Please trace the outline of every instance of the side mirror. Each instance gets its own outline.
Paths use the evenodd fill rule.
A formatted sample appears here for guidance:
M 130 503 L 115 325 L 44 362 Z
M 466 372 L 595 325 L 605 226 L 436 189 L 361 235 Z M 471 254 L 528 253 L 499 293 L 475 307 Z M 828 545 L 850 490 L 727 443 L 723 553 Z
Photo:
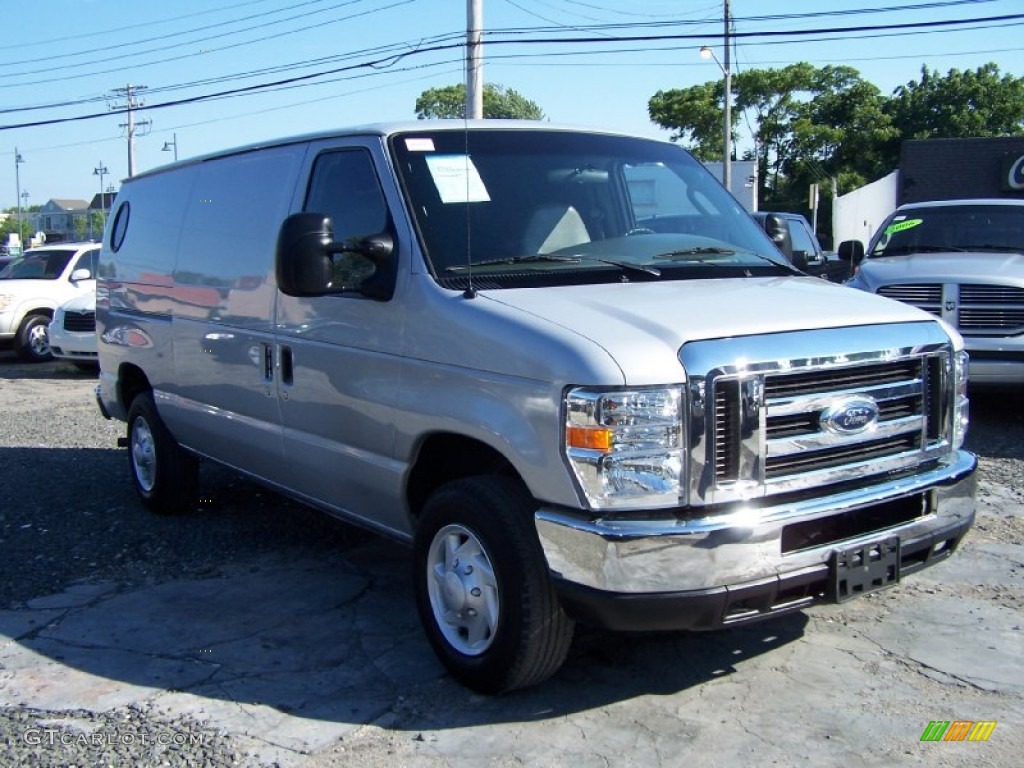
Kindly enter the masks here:
M 789 259 L 793 259 L 792 239 L 789 228 L 788 223 L 785 218 L 776 214 L 767 214 L 764 221 L 764 229 L 778 249 Z
M 76 268 L 70 276 L 70 282 L 76 282 L 93 279 L 93 273 L 87 268 Z
M 276 252 L 276 274 L 279 289 L 287 295 L 302 297 L 322 296 L 356 290 L 368 297 L 383 300 L 390 299 L 393 294 L 397 269 L 394 255 L 394 239 L 388 231 L 368 237 L 335 242 L 333 224 L 330 218 L 321 213 L 298 213 L 290 216 L 283 222 L 278 238 Z M 370 262 L 373 271 L 349 287 L 336 285 L 335 254 L 354 254 Z
M 808 267 L 808 255 L 806 251 L 802 250 L 793 250 L 791 259 L 794 266 L 802 271 L 806 271 Z
M 838 249 L 837 254 L 840 260 L 850 262 L 851 266 L 856 266 L 860 264 L 865 255 L 864 246 L 859 240 L 851 240 L 841 242 Z
M 333 226 L 330 218 L 318 213 L 298 213 L 290 216 L 283 223 L 279 233 L 276 249 L 276 277 L 279 289 L 287 295 L 303 297 L 324 295 L 329 292 L 332 278 L 332 264 L 330 247 L 333 241 Z

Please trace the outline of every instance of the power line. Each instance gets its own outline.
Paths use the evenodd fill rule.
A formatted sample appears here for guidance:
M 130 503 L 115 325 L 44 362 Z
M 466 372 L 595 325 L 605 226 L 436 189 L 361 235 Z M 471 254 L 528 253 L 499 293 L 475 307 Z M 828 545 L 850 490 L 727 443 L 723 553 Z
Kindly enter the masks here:
M 74 74 L 67 74 L 38 80 L 15 83 L 8 83 L 3 87 L 22 87 L 84 78 L 123 71 L 123 66 Z M 218 46 L 216 53 L 308 31 L 309 26 L 298 29 L 285 31 L 241 42 Z M 414 2 L 416 0 L 396 0 L 388 5 L 319 23 L 318 28 L 377 13 Z M 198 50 L 197 51 L 134 65 L 136 69 L 202 56 L 210 55 L 214 51 Z M 178 49 L 183 45 L 201 43 L 217 39 L 226 35 L 217 35 L 205 38 L 200 38 L 153 50 L 151 52 L 163 50 Z M 53 67 L 8 75 L 8 77 L 45 72 L 52 73 Z M 133 57 L 138 53 L 104 58 L 98 61 L 108 61 Z M 365 0 L 348 0 L 344 5 L 361 2 Z
M 797 30 L 777 30 L 746 32 L 735 32 L 732 37 L 748 39 L 767 37 L 775 40 L 762 41 L 762 44 L 778 44 L 792 42 L 777 39 L 788 36 L 800 38 L 812 35 L 840 35 L 875 31 L 878 38 L 901 34 L 893 30 L 933 30 L 969 24 L 995 24 L 1024 19 L 1024 14 L 1007 14 L 998 16 L 879 25 L 868 25 Z M 464 42 L 453 42 L 422 47 L 374 60 L 288 78 L 153 104 L 147 110 L 160 109 L 244 94 L 360 69 L 387 69 L 408 57 L 428 53 L 463 48 Z M 539 38 L 495 39 L 487 41 L 490 46 L 515 45 L 579 44 L 617 42 L 650 42 L 674 40 L 700 40 L 708 38 L 706 34 L 643 35 L 607 37 L 543 37 Z M 108 113 L 89 114 L 4 125 L 0 125 L 0 130 L 33 127 L 100 118 Z
M 165 42 L 171 38 L 207 31 L 214 28 L 233 25 L 250 20 L 289 11 L 281 8 L 262 13 L 215 23 L 176 32 L 169 32 L 107 47 L 121 47 L 136 46 L 155 41 Z M 95 45 L 82 50 L 34 58 L 19 58 L 17 62 L 7 63 L 0 62 L 0 68 L 22 64 L 60 60 L 97 53 Z M 255 26 L 228 32 L 224 36 L 236 34 L 330 10 L 364 1 L 365 0 L 347 0 L 331 7 Z M 159 48 L 136 52 L 125 56 L 138 55 L 165 50 L 194 42 L 201 42 L 212 38 L 204 38 L 198 41 L 189 41 Z M 98 63 L 124 57 L 103 56 L 92 61 L 80 62 L 76 66 Z M 328 0 L 308 0 L 294 7 L 323 3 Z M 26 73 L 14 73 L 10 76 L 35 73 L 48 70 L 32 70 Z
M 179 20 L 232 10 L 236 8 L 268 2 L 268 0 L 249 0 L 237 4 L 199 11 L 176 17 L 160 20 L 149 21 L 113 28 L 108 27 L 89 31 L 90 37 L 98 37 L 141 28 L 149 28 L 155 24 L 168 23 Z M 27 43 L 19 43 L 0 46 L 0 50 L 6 50 L 28 48 L 36 49 L 40 46 L 63 42 L 69 40 L 80 40 L 82 36 L 80 32 L 73 35 L 34 41 Z

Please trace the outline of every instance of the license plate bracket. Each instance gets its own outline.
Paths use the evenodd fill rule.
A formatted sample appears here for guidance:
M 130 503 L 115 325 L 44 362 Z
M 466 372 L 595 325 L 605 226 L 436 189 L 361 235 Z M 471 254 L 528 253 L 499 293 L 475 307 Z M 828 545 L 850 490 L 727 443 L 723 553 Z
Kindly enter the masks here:
M 895 585 L 900 581 L 900 540 L 898 536 L 895 536 L 843 549 L 833 550 L 830 566 L 832 599 L 836 602 L 842 602 Z

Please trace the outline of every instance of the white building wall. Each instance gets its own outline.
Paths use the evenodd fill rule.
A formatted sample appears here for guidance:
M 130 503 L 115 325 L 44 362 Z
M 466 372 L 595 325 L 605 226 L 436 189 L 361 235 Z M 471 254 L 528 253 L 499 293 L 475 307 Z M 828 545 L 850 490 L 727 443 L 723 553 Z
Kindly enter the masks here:
M 833 240 L 835 246 L 844 241 L 851 240 L 858 240 L 866 246 L 870 239 L 887 215 L 897 208 L 898 169 L 877 181 L 834 199 L 832 216 Z
M 749 212 L 754 212 L 758 210 L 757 201 L 757 163 L 753 160 L 735 160 L 730 163 L 731 181 L 731 187 L 730 191 L 740 204 Z M 723 162 L 704 162 L 703 165 L 721 182 L 723 178 Z

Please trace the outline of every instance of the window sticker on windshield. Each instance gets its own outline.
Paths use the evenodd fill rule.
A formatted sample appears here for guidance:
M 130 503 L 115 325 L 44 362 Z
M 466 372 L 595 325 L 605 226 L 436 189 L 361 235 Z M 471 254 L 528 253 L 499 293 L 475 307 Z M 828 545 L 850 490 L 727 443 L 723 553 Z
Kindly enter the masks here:
M 487 202 L 491 200 L 477 169 L 471 158 L 466 155 L 432 155 L 425 158 L 430 172 L 441 199 L 444 204 L 454 203 Z
M 906 230 L 911 229 L 921 224 L 924 221 L 921 219 L 906 219 L 908 220 L 893 223 L 886 227 L 884 234 L 889 235 Z
M 411 152 L 422 152 L 427 151 L 431 152 L 435 150 L 433 140 L 429 138 L 408 138 L 406 141 L 406 149 Z

